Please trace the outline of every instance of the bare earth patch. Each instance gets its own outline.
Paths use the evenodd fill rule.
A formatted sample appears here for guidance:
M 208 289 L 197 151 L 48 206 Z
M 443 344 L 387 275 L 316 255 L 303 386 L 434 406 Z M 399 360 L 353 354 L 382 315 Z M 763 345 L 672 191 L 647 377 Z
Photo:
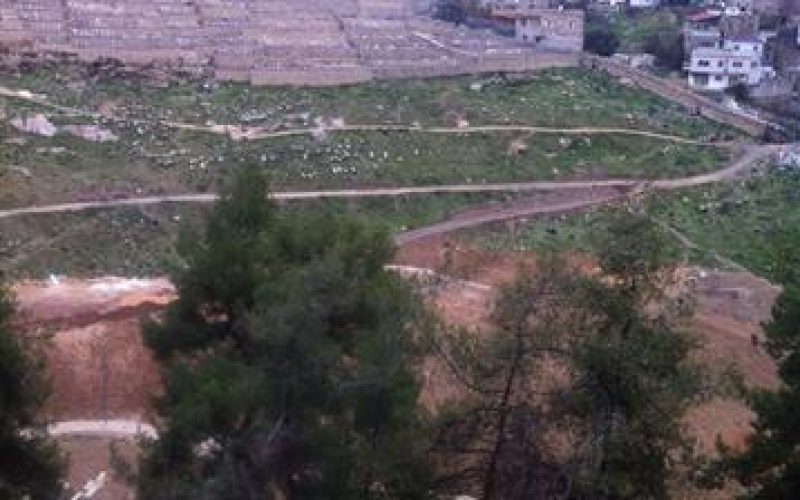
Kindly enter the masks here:
M 142 342 L 139 319 L 159 313 L 174 297 L 174 289 L 166 279 L 103 278 L 91 280 L 52 280 L 48 282 L 21 282 L 14 287 L 19 307 L 18 322 L 29 335 L 36 335 L 45 354 L 48 371 L 52 379 L 52 395 L 44 411 L 52 421 L 124 418 L 149 422 L 153 418 L 152 399 L 160 390 L 157 365 Z M 694 272 L 697 311 L 691 325 L 704 344 L 696 356 L 714 366 L 732 366 L 740 372 L 747 386 L 777 388 L 778 381 L 774 364 L 761 346 L 761 323 L 767 319 L 778 289 L 768 282 L 747 273 Z M 431 296 L 430 303 L 446 323 L 463 326 L 478 334 L 491 330 L 491 308 L 498 286 L 511 281 L 521 266 L 535 266 L 534 255 L 515 253 L 485 253 L 456 240 L 440 238 L 399 248 L 396 264 L 431 269 L 469 281 L 449 280 Z M 687 426 L 702 452 L 713 453 L 717 435 L 730 446 L 742 448 L 751 429 L 752 412 L 740 401 L 720 398 L 692 409 L 686 417 Z M 111 475 L 109 439 L 61 436 L 59 440 L 70 455 L 70 483 L 78 488 L 104 471 Z M 433 410 L 464 396 L 464 389 L 445 364 L 431 356 L 420 368 L 424 383 L 420 403 Z M 131 491 L 112 474 L 95 498 L 126 499 Z M 116 440 L 126 456 L 133 456 L 137 447 L 134 440 Z M 590 269 L 593 264 L 577 255 L 573 258 Z

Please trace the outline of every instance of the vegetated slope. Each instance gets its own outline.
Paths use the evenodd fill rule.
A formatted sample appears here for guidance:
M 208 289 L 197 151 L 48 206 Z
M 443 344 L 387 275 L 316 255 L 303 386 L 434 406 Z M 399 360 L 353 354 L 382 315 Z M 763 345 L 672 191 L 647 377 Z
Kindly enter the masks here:
M 655 194 L 633 205 L 635 209 L 645 211 L 656 221 L 673 229 L 676 235 L 674 252 L 683 254 L 691 263 L 724 268 L 743 267 L 760 276 L 776 280 L 781 266 L 781 248 L 777 239 L 796 228 L 800 217 L 797 201 L 800 196 L 800 176 L 796 170 L 769 165 L 769 170 L 760 175 L 735 181 Z M 547 248 L 565 250 L 570 249 L 591 252 L 591 246 L 587 236 L 590 228 L 603 212 L 540 218 L 534 222 L 515 224 L 513 232 L 500 228 L 488 232 L 483 230 L 472 233 L 471 239 L 491 249 L 512 249 L 539 251 Z
M 361 85 L 339 89 L 267 89 L 230 85 L 205 85 L 201 82 L 178 82 L 161 87 L 122 78 L 91 78 L 77 70 L 58 66 L 20 75 L 0 75 L 0 85 L 46 95 L 48 103 L 67 105 L 89 113 L 78 115 L 21 99 L 0 96 L 0 131 L 6 138 L 0 148 L 0 170 L 5 180 L 0 188 L 0 206 L 21 206 L 40 202 L 211 190 L 233 167 L 250 162 L 268 169 L 277 188 L 370 185 L 429 184 L 444 182 L 486 183 L 493 180 L 591 178 L 611 176 L 671 177 L 711 170 L 726 159 L 725 150 L 617 134 L 545 134 L 525 132 L 497 131 L 464 135 L 420 132 L 335 132 L 252 141 L 235 141 L 224 135 L 168 127 L 167 122 L 183 122 L 203 127 L 215 124 L 241 125 L 277 131 L 293 128 L 315 128 L 321 125 L 372 125 L 385 124 L 434 126 L 483 125 L 535 125 L 555 127 L 609 127 L 660 132 L 699 140 L 737 137 L 730 130 L 686 113 L 677 106 L 645 92 L 625 87 L 607 77 L 574 70 L 548 71 L 520 83 L 499 79 L 479 80 L 462 78 Z M 62 132 L 53 137 L 39 137 L 17 131 L 9 121 L 42 112 L 55 126 L 93 124 L 115 134 L 119 140 L 97 144 Z

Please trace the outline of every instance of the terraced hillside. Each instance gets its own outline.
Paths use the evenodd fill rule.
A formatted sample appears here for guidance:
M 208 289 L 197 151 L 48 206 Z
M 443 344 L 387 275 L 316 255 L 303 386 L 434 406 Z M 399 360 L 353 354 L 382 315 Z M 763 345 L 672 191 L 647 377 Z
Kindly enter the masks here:
M 409 0 L 125 0 L 11 0 L 0 3 L 0 45 L 19 51 L 65 53 L 90 61 L 108 56 L 132 65 L 162 62 L 194 68 L 208 68 L 218 79 L 273 85 L 333 85 L 354 83 L 373 79 L 423 77 L 497 71 L 516 71 L 577 64 L 577 55 L 541 52 L 517 45 L 515 41 L 480 31 L 464 29 L 414 16 Z

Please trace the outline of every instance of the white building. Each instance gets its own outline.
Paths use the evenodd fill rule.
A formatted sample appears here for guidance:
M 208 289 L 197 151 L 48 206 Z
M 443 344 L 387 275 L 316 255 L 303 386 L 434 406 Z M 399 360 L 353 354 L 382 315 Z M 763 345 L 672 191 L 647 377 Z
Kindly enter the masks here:
M 738 84 L 744 84 L 750 86 L 758 85 L 764 77 L 768 77 L 774 75 L 772 68 L 763 64 L 764 46 L 758 38 L 733 38 L 724 40 L 722 47 L 698 47 L 692 51 L 690 60 L 686 66 L 689 84 L 693 87 L 705 90 L 723 90 Z
M 760 38 L 754 37 L 734 37 L 732 38 L 726 38 L 723 42 L 722 48 L 733 52 L 739 54 L 756 55 L 759 59 L 762 59 L 764 54 L 764 43 Z
M 632 8 L 657 8 L 660 4 L 660 0 L 629 0 L 629 6 Z

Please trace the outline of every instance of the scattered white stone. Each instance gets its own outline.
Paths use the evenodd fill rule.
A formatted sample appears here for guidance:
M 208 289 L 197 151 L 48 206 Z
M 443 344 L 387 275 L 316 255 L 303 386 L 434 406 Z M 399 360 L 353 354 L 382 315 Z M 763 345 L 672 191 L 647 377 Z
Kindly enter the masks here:
M 336 129 L 340 129 L 345 127 L 345 119 L 342 117 L 331 118 L 329 125 L 330 128 Z
M 520 138 L 512 140 L 510 144 L 508 150 L 509 154 L 516 155 L 522 154 L 528 150 L 528 146 L 524 140 Z
M 193 449 L 195 456 L 202 458 L 208 457 L 218 452 L 222 449 L 221 445 L 213 438 L 209 438 L 194 446 L 194 449 Z
M 12 166 L 8 167 L 9 172 L 14 172 L 20 174 L 25 177 L 27 178 L 31 178 L 32 177 L 32 173 L 31 172 L 28 168 L 19 166 Z
M 70 125 L 62 127 L 65 131 L 73 135 L 84 139 L 93 142 L 103 143 L 108 142 L 114 142 L 118 140 L 118 137 L 112 131 L 93 125 Z
M 61 154 L 66 152 L 68 150 L 64 147 L 60 146 L 54 147 L 40 147 L 36 148 L 36 152 L 42 154 Z
M 778 155 L 777 161 L 779 166 L 783 167 L 796 168 L 800 167 L 800 149 L 796 150 L 791 150 L 781 151 Z
M 11 125 L 21 131 L 37 135 L 48 137 L 54 136 L 58 131 L 57 127 L 47 119 L 47 117 L 42 114 L 36 114 L 34 115 L 30 115 L 24 118 L 17 118 L 10 121 Z
M 86 500 L 94 498 L 94 497 L 105 484 L 107 479 L 107 471 L 101 471 L 95 479 L 89 481 L 73 496 L 71 500 Z
M 312 137 L 317 141 L 324 141 L 327 139 L 328 135 L 326 128 L 323 126 L 319 126 L 314 128 L 311 132 Z

